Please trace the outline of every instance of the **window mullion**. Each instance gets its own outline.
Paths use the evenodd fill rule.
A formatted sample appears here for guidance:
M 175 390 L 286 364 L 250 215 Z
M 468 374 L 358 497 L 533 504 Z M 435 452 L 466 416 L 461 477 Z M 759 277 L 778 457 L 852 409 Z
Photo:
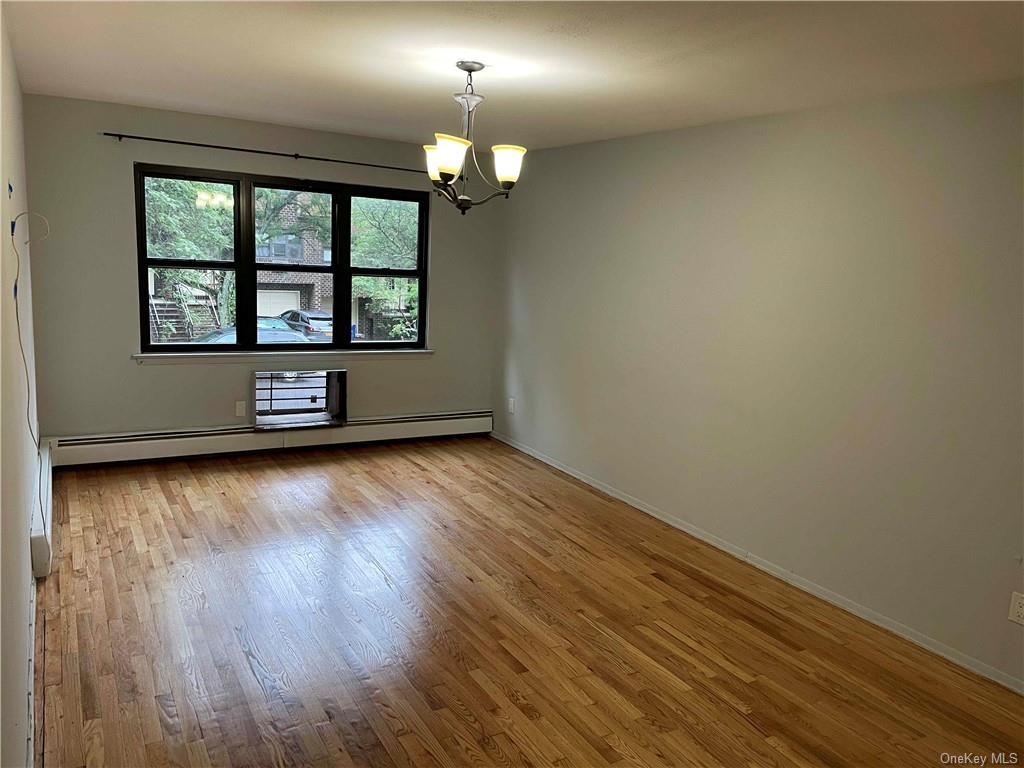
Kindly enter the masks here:
M 254 209 L 253 187 L 251 179 L 244 177 L 240 181 L 238 216 L 239 242 L 236 260 L 237 264 L 236 281 L 236 326 L 239 345 L 242 349 L 256 349 L 256 291 Z
M 332 266 L 334 273 L 335 306 L 333 311 L 335 332 L 334 341 L 336 346 L 345 348 L 352 347 L 351 318 L 352 296 L 351 247 L 349 233 L 351 217 L 351 195 L 347 192 L 336 192 L 334 196 L 332 232 Z M 341 236 L 344 230 L 346 237 Z
M 151 331 L 150 314 L 152 310 L 150 306 L 149 277 L 147 235 L 147 223 L 145 201 L 145 174 L 136 166 L 134 170 L 136 240 L 138 264 L 138 279 L 140 346 L 141 351 L 148 351 L 154 344 Z
M 237 261 L 213 260 L 180 259 L 168 258 L 147 258 L 145 261 L 146 266 L 150 268 L 188 269 L 207 270 L 234 270 L 237 266 Z
M 426 347 L 428 286 L 428 258 L 427 253 L 429 244 L 428 237 L 428 224 L 429 220 L 430 196 L 421 201 L 419 207 L 417 253 L 418 295 L 417 338 L 420 347 Z
M 418 269 L 401 269 L 370 267 L 350 267 L 353 276 L 373 276 L 403 278 L 416 278 L 421 276 L 421 271 Z

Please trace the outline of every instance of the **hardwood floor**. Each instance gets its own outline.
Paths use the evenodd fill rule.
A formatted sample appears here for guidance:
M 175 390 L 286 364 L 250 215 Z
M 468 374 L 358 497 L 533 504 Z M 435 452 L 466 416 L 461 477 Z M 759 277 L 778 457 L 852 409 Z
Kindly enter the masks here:
M 68 470 L 56 475 L 57 555 L 55 573 L 40 585 L 37 654 L 37 763 L 46 766 L 438 766 L 941 765 L 940 754 L 1024 752 L 1024 699 L 788 585 L 487 437 Z

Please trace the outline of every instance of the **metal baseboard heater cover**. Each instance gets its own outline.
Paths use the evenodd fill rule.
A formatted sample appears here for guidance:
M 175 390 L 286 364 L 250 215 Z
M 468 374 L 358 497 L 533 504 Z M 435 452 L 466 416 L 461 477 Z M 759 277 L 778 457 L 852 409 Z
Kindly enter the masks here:
M 293 427 L 260 428 L 255 425 L 219 428 L 146 432 L 74 437 L 50 438 L 52 466 L 61 466 L 143 460 L 311 446 L 322 446 L 385 440 L 487 433 L 491 432 L 493 424 L 493 411 L 479 410 L 375 417 L 348 418 L 344 426 L 324 425 Z
M 38 469 L 39 475 L 38 492 L 40 496 L 39 507 L 33 507 L 30 534 L 30 550 L 33 575 L 37 578 L 44 578 L 50 573 L 52 558 L 52 530 L 53 526 L 52 481 L 53 441 L 44 438 L 40 445 L 39 457 L 40 465 Z

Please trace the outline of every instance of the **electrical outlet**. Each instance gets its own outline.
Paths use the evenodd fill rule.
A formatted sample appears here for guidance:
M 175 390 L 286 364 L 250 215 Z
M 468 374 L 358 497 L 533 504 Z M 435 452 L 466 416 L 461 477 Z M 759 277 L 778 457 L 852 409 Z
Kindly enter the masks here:
M 509 414 L 515 414 L 515 398 L 510 397 L 508 400 L 508 407 L 507 409 Z
M 245 417 L 247 412 L 247 403 L 245 400 L 235 401 L 235 413 L 236 417 Z
M 1012 593 L 1009 615 L 1009 619 L 1019 624 L 1024 625 L 1024 594 L 1017 592 Z

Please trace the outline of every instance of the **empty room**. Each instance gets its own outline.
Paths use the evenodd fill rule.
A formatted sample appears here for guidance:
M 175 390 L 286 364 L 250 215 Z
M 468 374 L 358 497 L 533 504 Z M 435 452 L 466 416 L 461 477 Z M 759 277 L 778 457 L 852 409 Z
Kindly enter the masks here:
M 3 230 L 0 302 L 0 764 L 3 768 L 340 766 L 348 768 L 863 767 L 1024 765 L 1024 2 L 56 2 L 0 1 Z

